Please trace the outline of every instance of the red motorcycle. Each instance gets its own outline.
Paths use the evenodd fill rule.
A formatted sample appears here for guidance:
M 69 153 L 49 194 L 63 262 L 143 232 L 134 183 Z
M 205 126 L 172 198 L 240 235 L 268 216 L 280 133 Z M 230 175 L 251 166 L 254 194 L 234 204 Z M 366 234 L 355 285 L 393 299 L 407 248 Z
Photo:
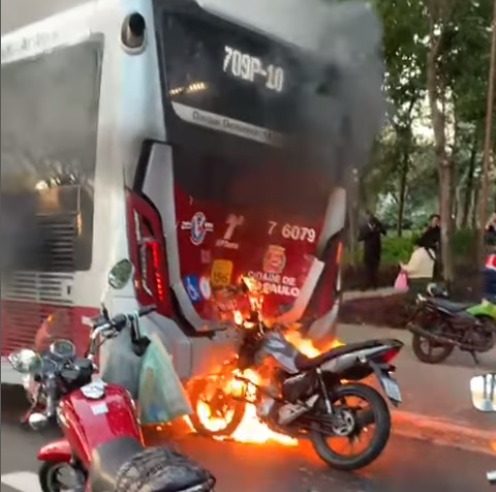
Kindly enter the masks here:
M 97 368 L 94 362 L 98 347 L 106 340 L 114 337 L 127 327 L 132 338 L 133 349 L 137 355 L 143 355 L 149 343 L 148 339 L 140 334 L 138 318 L 153 311 L 155 307 L 147 307 L 132 315 L 118 315 L 111 319 L 104 307 L 102 316 L 95 321 L 90 336 L 90 343 L 85 357 L 77 358 L 73 342 L 65 340 L 54 340 L 42 355 L 26 348 L 9 355 L 9 361 L 17 371 L 32 376 L 36 390 L 31 396 L 32 406 L 26 418 L 33 429 L 40 429 L 51 419 L 56 419 L 65 437 L 43 446 L 38 453 L 38 459 L 43 462 L 38 474 L 43 492 L 77 491 L 82 492 L 140 491 L 144 487 L 151 492 L 200 492 L 213 490 L 215 479 L 211 474 L 190 460 L 165 448 L 145 448 L 134 402 L 126 388 L 93 378 Z

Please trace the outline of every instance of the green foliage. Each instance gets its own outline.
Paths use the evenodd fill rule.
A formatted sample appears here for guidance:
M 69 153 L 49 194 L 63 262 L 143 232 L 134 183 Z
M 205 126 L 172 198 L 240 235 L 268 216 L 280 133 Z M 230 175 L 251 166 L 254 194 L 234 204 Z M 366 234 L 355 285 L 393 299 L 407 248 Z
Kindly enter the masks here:
M 386 74 L 384 86 L 390 102 L 390 124 L 377 143 L 369 166 L 362 177 L 361 194 L 363 203 L 377 209 L 391 227 L 396 225 L 401 202 L 404 197 L 404 220 L 412 222 L 414 227 L 422 227 L 426 216 L 438 210 L 438 164 L 433 148 L 433 142 L 427 133 L 415 131 L 421 128 L 428 129 L 431 124 L 429 108 L 426 103 L 426 69 L 427 51 L 431 42 L 429 38 L 429 20 L 435 21 L 435 31 L 441 42 L 437 59 L 439 92 L 445 95 L 449 155 L 453 158 L 456 172 L 454 185 L 457 202 L 455 212 L 461 217 L 464 211 L 464 203 L 470 203 L 469 197 L 474 197 L 480 171 L 488 76 L 492 10 L 493 0 L 371 0 L 382 20 L 384 32 L 383 39 Z M 402 194 L 401 177 L 407 175 L 407 187 Z M 473 148 L 475 159 L 471 158 Z
M 389 235 L 384 238 L 382 244 L 382 248 L 381 265 L 397 265 L 401 262 L 407 262 L 411 255 L 415 241 L 419 236 L 419 232 L 415 232 L 402 237 L 398 237 L 393 235 Z M 355 263 L 360 263 L 362 256 L 362 246 L 359 250 L 355 259 Z M 344 260 L 345 264 L 352 264 L 350 254 L 347 250 Z
M 409 237 L 386 237 L 383 243 L 383 248 L 382 261 L 384 264 L 397 265 L 401 262 L 407 262 L 409 259 L 413 250 L 414 241 L 418 238 L 418 234 L 413 234 Z
M 415 230 L 402 237 L 398 237 L 390 234 L 383 239 L 381 263 L 384 266 L 393 265 L 397 265 L 401 262 L 406 263 L 411 256 L 415 242 L 421 235 L 422 230 Z M 463 229 L 458 231 L 454 234 L 453 241 L 453 252 L 456 266 L 473 266 L 476 262 L 477 234 L 475 230 Z M 362 256 L 362 249 L 360 248 L 355 259 L 355 263 L 360 263 Z M 352 259 L 347 251 L 344 259 L 345 265 L 350 264 Z

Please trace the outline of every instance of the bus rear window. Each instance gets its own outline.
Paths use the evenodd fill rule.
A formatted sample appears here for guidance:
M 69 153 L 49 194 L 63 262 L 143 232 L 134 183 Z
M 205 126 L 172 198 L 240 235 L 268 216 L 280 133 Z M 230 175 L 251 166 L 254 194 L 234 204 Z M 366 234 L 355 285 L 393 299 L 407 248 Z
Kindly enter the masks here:
M 2 230 L 9 233 L 13 254 L 22 249 L 13 243 L 31 242 L 37 246 L 28 254 L 17 254 L 8 261 L 17 269 L 73 271 L 90 269 L 92 254 L 94 177 L 95 169 L 102 49 L 104 40 L 96 36 L 79 44 L 60 48 L 30 58 L 3 64 L 1 72 L 1 147 L 2 203 L 6 203 L 2 215 Z
M 242 122 L 261 128 L 283 133 L 289 133 L 294 117 L 295 91 L 301 84 L 298 63 L 284 46 L 277 44 L 258 34 L 209 15 L 196 16 L 190 13 L 167 13 L 163 14 L 163 48 L 165 64 L 165 78 L 167 94 L 175 109 L 179 106 L 183 111 L 175 111 L 180 118 L 196 120 L 191 122 L 207 126 L 224 125 L 226 130 L 236 132 L 236 122 Z M 187 112 L 185 107 L 204 111 L 209 113 Z M 217 116 L 227 117 L 235 121 L 216 120 Z M 245 132 L 250 132 L 250 127 L 244 127 Z M 252 132 L 256 133 L 257 129 L 253 127 Z

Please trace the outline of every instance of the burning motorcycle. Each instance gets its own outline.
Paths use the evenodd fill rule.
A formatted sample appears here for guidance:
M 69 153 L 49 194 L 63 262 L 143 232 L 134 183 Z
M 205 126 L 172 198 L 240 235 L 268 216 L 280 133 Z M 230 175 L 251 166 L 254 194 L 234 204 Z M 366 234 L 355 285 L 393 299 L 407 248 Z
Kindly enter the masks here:
M 90 343 L 85 357 L 77 358 L 74 343 L 60 339 L 51 342 L 42 354 L 26 348 L 12 353 L 9 360 L 14 369 L 25 375 L 31 375 L 34 383 L 30 385 L 32 406 L 25 418 L 32 428 L 41 429 L 51 419 L 56 419 L 65 437 L 45 445 L 38 451 L 38 459 L 43 462 L 38 473 L 42 492 L 57 492 L 73 490 L 79 492 L 139 491 L 146 485 L 152 491 L 166 491 L 199 492 L 212 490 L 216 481 L 211 474 L 186 458 L 165 448 L 145 448 L 134 402 L 129 393 L 124 387 L 107 383 L 93 376 L 97 369 L 94 361 L 98 348 L 106 340 L 114 337 L 125 328 L 129 328 L 136 355 L 143 355 L 149 343 L 149 338 L 140 335 L 139 318 L 151 312 L 154 308 L 149 306 L 132 315 L 119 314 L 111 319 L 104 307 L 101 317 L 95 320 L 90 336 Z
M 487 352 L 494 347 L 496 340 L 496 304 L 490 300 L 484 300 L 480 303 L 461 303 L 449 301 L 447 291 L 432 283 L 428 288 L 426 296 L 419 294 L 417 300 L 417 306 L 409 322 L 408 327 L 413 334 L 412 344 L 413 350 L 418 359 L 424 362 L 433 364 L 442 362 L 452 353 L 455 347 L 470 353 L 478 364 L 477 353 Z
M 478 410 L 484 412 L 496 412 L 496 373 L 480 375 L 472 378 L 470 383 L 473 406 Z M 487 478 L 490 484 L 496 485 L 496 470 L 487 473 Z
M 256 294 L 255 281 L 246 278 L 242 280 L 241 293 L 248 294 L 249 308 L 244 316 L 237 311 L 236 320 L 243 333 L 243 342 L 236 360 L 227 363 L 220 372 L 194 382 L 191 388 L 190 397 L 194 411 L 191 421 L 197 431 L 205 435 L 218 436 L 231 434 L 242 420 L 247 403 L 255 405 L 258 418 L 275 432 L 296 438 L 308 438 L 321 459 L 333 467 L 345 470 L 353 470 L 366 466 L 379 456 L 388 442 L 391 426 L 391 418 L 387 403 L 378 390 L 359 382 L 374 373 L 390 401 L 397 406 L 401 401 L 401 392 L 392 375 L 395 369 L 391 362 L 404 345 L 398 340 L 373 340 L 332 349 L 312 358 L 306 356 L 287 340 L 284 326 L 268 326 L 261 316 L 262 296 Z M 260 376 L 258 383 L 249 375 L 255 372 Z M 216 423 L 215 427 L 210 424 L 209 417 Z M 205 416 L 205 406 L 209 412 Z

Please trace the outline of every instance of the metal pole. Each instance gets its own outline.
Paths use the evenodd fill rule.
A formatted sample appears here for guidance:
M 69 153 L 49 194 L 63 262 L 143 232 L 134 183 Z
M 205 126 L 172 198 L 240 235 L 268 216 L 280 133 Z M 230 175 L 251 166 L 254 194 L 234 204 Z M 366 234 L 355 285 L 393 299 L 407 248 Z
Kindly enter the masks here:
M 485 132 L 484 153 L 483 166 L 481 180 L 481 193 L 479 205 L 480 207 L 480 220 L 479 249 L 482 261 L 484 249 L 484 229 L 487 222 L 487 217 L 489 198 L 489 179 L 492 149 L 492 131 L 494 110 L 496 67 L 496 0 L 494 0 L 494 6 L 492 24 L 492 35 L 488 87 L 486 117 Z

